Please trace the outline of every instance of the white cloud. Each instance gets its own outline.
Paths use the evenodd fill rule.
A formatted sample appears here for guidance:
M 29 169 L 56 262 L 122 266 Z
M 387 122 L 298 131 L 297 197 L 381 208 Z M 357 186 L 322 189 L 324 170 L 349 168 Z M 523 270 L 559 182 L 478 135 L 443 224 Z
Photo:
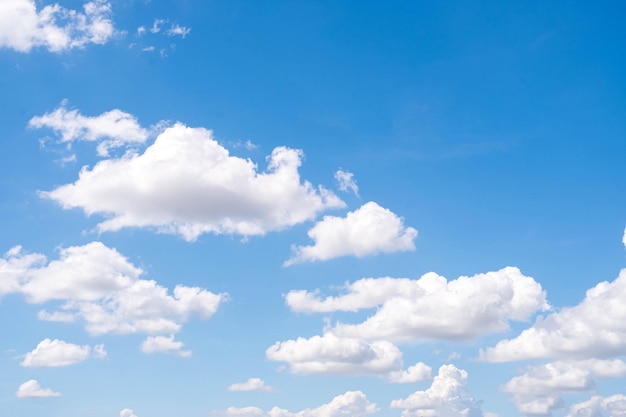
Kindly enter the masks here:
M 108 333 L 121 333 L 173 334 L 179 331 L 183 323 L 195 316 L 204 319 L 210 318 L 216 311 L 220 303 L 227 298 L 227 294 L 214 294 L 204 289 L 179 285 L 175 287 L 171 296 L 166 288 L 159 285 L 154 281 L 139 279 L 143 271 L 133 265 L 117 251 L 96 241 L 85 245 L 61 249 L 59 259 L 49 262 L 43 254 L 23 254 L 20 248 L 14 248 L 0 259 L 0 295 L 11 292 L 24 294 L 30 303 L 41 303 L 53 300 L 63 301 L 59 311 L 39 311 L 38 318 L 45 320 L 69 322 L 79 319 L 84 320 L 86 330 L 93 335 Z
M 249 378 L 248 380 L 242 383 L 238 383 L 232 384 L 228 387 L 228 391 L 255 391 L 270 392 L 274 391 L 274 388 L 266 384 L 262 379 L 258 378 Z
M 91 1 L 83 5 L 84 12 L 63 8 L 57 3 L 47 5 L 38 11 L 34 0 L 2 0 L 0 4 L 0 47 L 10 48 L 20 52 L 29 52 L 32 48 L 44 47 L 53 52 L 59 52 L 77 48 L 81 48 L 91 43 L 96 44 L 103 44 L 109 41 L 116 32 L 111 19 L 111 6 L 109 2 L 102 0 Z
M 134 413 L 132 409 L 122 409 L 120 413 L 120 417 L 137 417 Z
M 380 340 L 371 342 L 357 339 L 341 338 L 329 333 L 320 336 L 314 336 L 308 339 L 302 337 L 292 340 L 277 342 L 266 350 L 266 357 L 273 361 L 288 362 L 291 372 L 299 374 L 341 374 L 360 375 L 371 374 L 386 378 L 391 382 L 400 383 L 411 382 L 430 378 L 430 367 L 420 363 L 411 367 L 406 371 L 402 371 L 402 353 L 396 346 L 389 342 Z
M 106 352 L 103 345 L 97 345 L 93 347 L 86 345 L 78 345 L 55 339 L 53 340 L 46 338 L 39 343 L 35 349 L 27 353 L 21 365 L 25 367 L 57 367 L 66 366 L 81 362 L 92 356 L 103 360 L 106 356 Z
M 213 139 L 212 131 L 201 128 L 189 128 L 179 123 L 164 130 L 142 154 L 129 154 L 117 159 L 109 159 L 98 162 L 92 169 L 83 168 L 77 181 L 40 194 L 57 202 L 65 209 L 80 208 L 88 215 L 98 213 L 110 217 L 98 225 L 99 231 L 113 231 L 128 227 L 154 227 L 162 232 L 179 234 L 191 242 L 204 233 L 232 233 L 244 236 L 261 235 L 269 231 L 280 230 L 314 218 L 324 210 L 341 207 L 345 205 L 337 196 L 322 187 L 316 189 L 308 182 L 301 183 L 298 171 L 302 157 L 302 151 L 281 147 L 276 148 L 270 155 L 267 172 L 258 172 L 257 167 L 252 161 L 233 156 Z
M 328 403 L 315 408 L 310 408 L 297 412 L 293 412 L 277 407 L 272 408 L 270 411 L 266 412 L 257 407 L 245 407 L 239 408 L 231 407 L 224 411 L 220 412 L 214 412 L 213 415 L 247 417 L 347 417 L 363 417 L 378 411 L 376 404 L 370 403 L 365 394 L 360 391 L 349 391 L 334 398 Z
M 339 169 L 335 173 L 335 178 L 338 183 L 339 190 L 346 192 L 351 191 L 358 197 L 359 196 L 358 191 L 358 187 L 354 178 L 354 174 L 350 172 Z
M 403 409 L 401 416 L 406 417 L 434 416 L 441 417 L 480 417 L 489 415 L 481 410 L 480 403 L 471 397 L 466 389 L 468 375 L 466 371 L 457 368 L 452 364 L 441 366 L 438 374 L 434 379 L 431 387 L 423 391 L 418 391 L 410 395 L 406 399 L 393 400 L 390 405 L 391 408 Z
M 468 340 L 485 334 L 507 330 L 509 320 L 524 320 L 538 310 L 547 308 L 545 293 L 540 285 L 533 278 L 524 276 L 517 268 L 508 267 L 498 271 L 448 281 L 443 277 L 431 272 L 416 280 L 404 278 L 365 278 L 346 285 L 346 294 L 321 298 L 318 291 L 290 291 L 286 297 L 286 303 L 295 312 L 306 312 L 355 311 L 377 307 L 377 311 L 364 322 L 359 324 L 338 323 L 328 331 L 338 336 L 369 339 L 415 340 L 423 339 Z
M 167 31 L 167 35 L 172 36 L 180 36 L 184 39 L 191 31 L 191 28 L 186 27 L 175 24 L 177 25 L 172 25 L 172 27 Z
M 140 126 L 136 117 L 117 109 L 105 112 L 98 116 L 84 116 L 75 109 L 68 110 L 66 101 L 63 101 L 53 112 L 33 117 L 29 122 L 29 126 L 35 128 L 49 128 L 55 131 L 60 137 L 61 142 L 70 143 L 74 141 L 98 141 L 98 155 L 107 156 L 109 149 L 127 145 L 144 143 L 150 137 L 150 131 Z
M 148 336 L 141 346 L 141 351 L 145 353 L 167 353 L 182 357 L 191 357 L 192 352 L 188 350 L 182 350 L 184 345 L 183 342 L 177 341 L 174 340 L 174 334 L 169 336 Z
M 606 415 L 608 417 L 622 417 L 626 416 L 626 395 L 618 394 L 608 397 L 594 396 L 590 398 L 590 400 L 578 403 L 573 405 L 566 417 L 602 417 Z
M 529 415 L 550 415 L 552 411 L 563 407 L 562 393 L 588 391 L 595 387 L 595 378 L 613 378 L 626 376 L 626 363 L 620 360 L 602 360 L 592 359 L 583 361 L 559 361 L 530 367 L 521 375 L 513 378 L 502 387 L 503 391 L 513 394 L 513 401 L 519 412 Z
M 57 397 L 62 395 L 58 392 L 56 392 L 51 389 L 47 388 L 42 388 L 37 380 L 32 379 L 21 384 L 16 392 L 16 396 L 19 398 L 36 398 Z
M 622 240 L 623 245 L 626 247 L 626 229 L 625 227 L 624 232 Z
M 380 206 L 374 202 L 368 202 L 355 211 L 348 213 L 346 217 L 326 216 L 308 231 L 308 236 L 316 242 L 311 246 L 296 246 L 292 247 L 294 255 L 283 265 L 287 266 L 306 261 L 314 261 L 325 260 L 348 255 L 362 257 L 384 253 L 410 251 L 415 249 L 414 240 L 417 236 L 417 230 L 411 227 L 405 227 L 402 219 L 389 210 Z
M 559 358 L 568 357 L 579 358 L 608 357 L 622 355 L 626 348 L 626 305 L 623 301 L 626 297 L 626 269 L 623 269 L 616 280 L 612 282 L 602 282 L 588 290 L 583 301 L 574 307 L 567 307 L 545 317 L 539 317 L 532 327 L 525 330 L 516 338 L 499 341 L 496 346 L 481 350 L 481 359 L 492 362 L 501 362 L 541 358 Z

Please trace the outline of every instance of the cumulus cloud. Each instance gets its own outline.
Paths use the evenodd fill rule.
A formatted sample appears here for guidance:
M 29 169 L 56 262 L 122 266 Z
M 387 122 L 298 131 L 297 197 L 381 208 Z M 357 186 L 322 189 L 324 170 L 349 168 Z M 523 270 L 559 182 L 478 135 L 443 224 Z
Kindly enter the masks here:
M 26 354 L 24 359 L 20 364 L 25 367 L 57 367 L 66 366 L 81 362 L 91 357 L 104 359 L 107 354 L 102 344 L 92 347 L 88 345 L 78 345 L 70 343 L 57 339 L 52 340 L 47 338 L 39 343 L 36 348 Z
M 324 374 L 377 375 L 396 383 L 413 382 L 419 380 L 429 379 L 431 369 L 422 363 L 418 363 L 403 372 L 402 352 L 390 342 L 381 340 L 370 342 L 358 339 L 342 338 L 328 333 L 321 336 L 314 336 L 308 339 L 302 337 L 292 340 L 277 342 L 266 350 L 266 357 L 271 361 L 288 362 L 291 372 L 299 374 Z
M 350 191 L 354 193 L 358 198 L 358 186 L 353 178 L 354 174 L 350 172 L 339 169 L 339 170 L 335 172 L 335 178 L 338 184 L 339 190 L 346 192 Z
M 623 301 L 626 297 L 626 270 L 625 268 L 613 282 L 602 282 L 587 291 L 584 300 L 576 306 L 564 308 L 545 317 L 539 317 L 533 325 L 514 338 L 500 341 L 494 346 L 481 351 L 481 358 L 490 362 L 502 362 L 542 358 L 561 358 L 565 357 L 578 358 L 610 357 L 622 355 L 626 348 L 626 305 Z
M 302 152 L 284 147 L 277 147 L 269 157 L 267 171 L 260 172 L 252 161 L 229 155 L 228 151 L 214 140 L 211 131 L 201 128 L 190 128 L 178 123 L 163 131 L 143 154 L 131 153 L 119 158 L 101 160 L 92 169 L 83 168 L 76 182 L 61 186 L 49 192 L 42 192 L 41 196 L 56 201 L 65 209 L 80 208 L 88 215 L 101 214 L 109 218 L 98 225 L 99 231 L 114 231 L 127 227 L 150 227 L 166 233 L 178 233 L 190 242 L 204 233 L 230 233 L 245 236 L 262 235 L 269 231 L 280 230 L 315 218 L 321 211 L 346 206 L 336 195 L 320 186 L 317 190 L 307 181 L 301 182 L 298 170 L 301 164 Z
M 321 298 L 318 290 L 310 292 L 300 290 L 289 292 L 286 297 L 286 304 L 295 312 L 311 312 L 355 311 L 377 307 L 376 312 L 360 324 L 337 323 L 329 331 L 338 336 L 352 338 L 406 340 L 433 339 L 456 340 L 469 340 L 485 334 L 507 330 L 509 320 L 524 320 L 540 309 L 548 309 L 545 292 L 533 278 L 525 276 L 517 268 L 508 267 L 498 271 L 467 277 L 463 276 L 451 281 L 431 272 L 416 280 L 405 278 L 365 278 L 346 285 L 345 294 Z
M 258 378 L 250 378 L 245 382 L 232 384 L 228 387 L 228 391 L 255 391 L 270 392 L 274 391 L 274 388 L 266 384 L 262 379 Z
M 292 257 L 283 264 L 287 266 L 302 262 L 326 260 L 342 256 L 351 256 L 362 257 L 384 253 L 410 251 L 415 249 L 414 241 L 417 236 L 417 230 L 411 227 L 405 227 L 402 219 L 389 210 L 380 206 L 374 202 L 368 202 L 355 211 L 348 213 L 346 217 L 326 216 L 308 231 L 308 236 L 316 242 L 311 246 L 296 246 L 292 248 L 294 253 Z
M 43 115 L 33 117 L 29 122 L 29 126 L 35 128 L 49 128 L 59 135 L 61 142 L 70 143 L 76 141 L 85 141 L 100 142 L 98 146 L 98 155 L 107 156 L 109 149 L 128 145 L 144 143 L 150 137 L 150 131 L 140 126 L 136 117 L 130 114 L 117 109 L 105 112 L 98 116 L 83 116 L 77 109 L 67 109 L 67 101 L 63 101 L 54 111 Z
M 226 299 L 227 294 L 214 294 L 202 288 L 179 285 L 174 288 L 172 296 L 168 293 L 168 289 L 159 285 L 154 281 L 139 278 L 143 271 L 133 265 L 117 251 L 98 242 L 61 249 L 59 260 L 50 261 L 42 254 L 24 254 L 20 247 L 12 248 L 0 261 L 0 295 L 11 293 L 23 293 L 29 303 L 42 303 L 54 300 L 63 302 L 58 311 L 49 312 L 43 309 L 38 315 L 40 319 L 67 322 L 78 320 L 84 321 L 86 330 L 93 335 L 108 333 L 120 333 L 174 334 L 179 331 L 183 323 L 194 317 L 208 319 L 214 314 L 220 303 Z
M 0 47 L 8 48 L 21 52 L 28 52 L 35 47 L 43 47 L 52 52 L 61 52 L 76 48 L 82 48 L 88 44 L 104 44 L 110 40 L 116 32 L 111 17 L 111 4 L 103 0 L 97 0 L 85 3 L 82 12 L 61 7 L 58 3 L 48 5 L 39 10 L 34 0 L 2 0 L 0 4 Z
M 466 371 L 457 368 L 450 364 L 441 366 L 437 375 L 433 380 L 431 387 L 423 391 L 418 391 L 403 399 L 393 400 L 390 405 L 391 408 L 403 409 L 401 416 L 406 417 L 436 416 L 441 417 L 486 417 L 490 414 L 482 412 L 480 403 L 470 396 L 466 389 L 468 375 Z
M 266 412 L 257 407 L 243 407 L 241 408 L 231 407 L 224 411 L 220 412 L 214 412 L 213 415 L 248 417 L 343 417 L 347 416 L 354 417 L 363 417 L 378 410 L 376 404 L 371 403 L 367 398 L 365 394 L 360 391 L 349 391 L 334 398 L 328 403 L 315 408 L 310 408 L 297 412 L 293 412 L 277 407 L 272 408 L 270 411 Z
M 541 415 L 546 416 L 551 415 L 552 411 L 563 407 L 562 393 L 589 391 L 595 386 L 595 378 L 613 378 L 626 376 L 626 363 L 620 360 L 604 360 L 593 359 L 581 361 L 559 361 L 530 367 L 521 375 L 513 378 L 502 387 L 503 391 L 513 394 L 513 401 L 517 408 L 522 414 L 537 416 Z
M 120 417 L 137 417 L 134 413 L 132 409 L 122 409 L 120 413 Z
M 62 395 L 58 392 L 56 392 L 51 389 L 47 388 L 42 388 L 37 380 L 32 379 L 21 384 L 16 392 L 16 396 L 19 398 L 35 398 L 58 397 Z
M 182 350 L 184 345 L 182 342 L 174 340 L 174 334 L 169 336 L 148 336 L 141 346 L 141 351 L 145 353 L 166 353 L 173 354 L 180 357 L 191 357 L 192 352 L 188 350 Z
M 587 401 L 581 402 L 573 405 L 566 417 L 601 417 L 605 416 L 610 417 L 621 417 L 626 416 L 626 395 L 618 394 L 609 397 L 593 396 Z

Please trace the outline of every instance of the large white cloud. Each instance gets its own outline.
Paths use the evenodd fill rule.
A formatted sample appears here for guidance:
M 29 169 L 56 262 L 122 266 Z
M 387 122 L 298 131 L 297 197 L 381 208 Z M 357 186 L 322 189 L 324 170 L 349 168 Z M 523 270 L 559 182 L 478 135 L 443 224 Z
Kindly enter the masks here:
M 269 231 L 280 230 L 314 218 L 323 210 L 346 206 L 336 195 L 320 186 L 317 190 L 307 181 L 301 182 L 298 170 L 301 164 L 302 152 L 284 147 L 275 148 L 269 157 L 267 171 L 260 172 L 252 161 L 233 156 L 214 139 L 211 131 L 201 128 L 189 128 L 179 123 L 164 130 L 142 154 L 129 153 L 120 158 L 101 160 L 92 169 L 83 168 L 76 182 L 61 186 L 49 192 L 42 192 L 41 196 L 57 201 L 65 209 L 80 208 L 87 214 L 101 214 L 109 218 L 97 226 L 100 231 L 114 231 L 126 227 L 150 227 L 166 233 L 178 233 L 191 242 L 204 233 L 230 233 L 244 236 L 261 235 Z
M 626 416 L 626 395 L 618 394 L 607 397 L 593 396 L 588 400 L 573 405 L 566 417 L 622 417 Z
M 403 372 L 402 352 L 390 342 L 381 340 L 370 342 L 358 339 L 342 338 L 328 333 L 321 336 L 314 336 L 308 339 L 302 337 L 292 340 L 277 342 L 266 350 L 267 358 L 274 361 L 288 362 L 291 372 L 302 374 L 343 374 L 360 375 L 369 374 L 376 375 L 386 378 L 391 382 L 402 383 L 430 379 L 431 368 L 420 362 Z
M 300 262 L 325 260 L 348 255 L 359 257 L 363 257 L 375 254 L 415 250 L 414 240 L 417 236 L 417 230 L 411 227 L 405 227 L 402 219 L 389 210 L 380 206 L 374 202 L 368 202 L 356 210 L 348 213 L 346 217 L 326 216 L 308 231 L 308 236 L 316 242 L 311 246 L 296 246 L 292 248 L 294 253 L 292 257 L 285 262 L 285 267 Z
M 242 408 L 231 407 L 224 411 L 220 412 L 214 412 L 213 415 L 227 416 L 252 417 L 358 417 L 363 417 L 378 411 L 377 407 L 367 399 L 366 395 L 360 391 L 349 391 L 341 395 L 338 395 L 329 402 L 318 407 L 306 409 L 298 412 L 293 412 L 277 407 L 273 408 L 267 412 L 257 407 L 240 407 Z
M 16 392 L 16 396 L 19 398 L 38 398 L 57 397 L 62 395 L 58 392 L 56 392 L 49 388 L 42 388 L 37 380 L 32 379 L 21 384 Z
M 534 416 L 548 416 L 555 410 L 563 407 L 562 393 L 589 391 L 595 387 L 595 378 L 614 378 L 626 376 L 626 363 L 620 360 L 605 360 L 591 359 L 582 361 L 559 361 L 530 367 L 521 375 L 513 378 L 502 387 L 503 391 L 513 394 L 513 402 L 521 413 Z
M 432 416 L 443 417 L 485 417 L 490 414 L 482 412 L 480 403 L 470 396 L 466 389 L 468 373 L 450 364 L 441 366 L 431 385 L 428 389 L 416 392 L 403 399 L 393 400 L 390 405 L 391 408 L 403 409 L 401 417 L 428 417 Z
M 576 306 L 564 308 L 557 312 L 537 319 L 533 326 L 525 330 L 516 338 L 499 341 L 495 346 L 481 351 L 481 356 L 484 360 L 492 362 L 501 362 L 540 358 L 561 358 L 565 357 L 582 358 L 609 357 L 622 355 L 626 350 L 626 283 L 626 269 L 623 269 L 613 282 L 602 282 L 587 291 L 584 300 Z
M 105 112 L 98 116 L 91 117 L 80 114 L 77 109 L 67 109 L 67 104 L 64 100 L 53 112 L 34 117 L 29 122 L 29 126 L 35 128 L 47 127 L 55 131 L 60 137 L 60 141 L 68 143 L 75 141 L 99 141 L 98 152 L 101 156 L 107 156 L 109 149 L 126 145 L 143 143 L 150 137 L 150 131 L 140 126 L 136 117 L 130 114 L 117 109 Z
M 30 303 L 42 303 L 52 300 L 64 302 L 58 311 L 49 312 L 44 310 L 39 313 L 39 319 L 66 322 L 84 320 L 86 330 L 93 335 L 108 333 L 121 333 L 173 334 L 179 331 L 183 323 L 194 317 L 208 319 L 215 313 L 220 303 L 226 299 L 227 294 L 215 294 L 200 288 L 177 285 L 170 296 L 168 289 L 151 280 L 138 279 L 143 271 L 133 265 L 117 251 L 96 241 L 85 245 L 62 249 L 60 259 L 49 262 L 43 254 L 24 254 L 19 247 L 13 248 L 0 261 L 0 282 L 10 282 L 2 288 L 4 294 L 9 292 L 22 293 Z
M 177 341 L 174 340 L 174 334 L 169 336 L 148 336 L 141 346 L 141 351 L 145 353 L 167 353 L 182 357 L 191 357 L 192 352 L 188 350 L 182 350 L 184 345 L 183 342 Z
M 34 0 L 1 0 L 0 5 L 0 47 L 10 48 L 20 52 L 28 52 L 33 48 L 41 46 L 53 52 L 59 52 L 75 48 L 81 48 L 88 44 L 105 44 L 116 33 L 111 19 L 111 6 L 109 2 L 104 0 L 94 0 L 83 5 L 84 12 L 63 8 L 57 3 L 50 4 L 38 11 Z
M 266 384 L 262 379 L 258 378 L 249 378 L 248 380 L 242 383 L 236 383 L 232 384 L 228 387 L 228 391 L 253 391 L 270 392 L 275 391 L 273 387 Z
M 429 339 L 464 340 L 475 338 L 484 334 L 507 330 L 509 320 L 524 320 L 537 311 L 548 307 L 542 287 L 533 278 L 525 276 L 517 268 L 508 267 L 501 270 L 450 281 L 434 273 L 429 273 L 416 280 L 404 278 L 365 278 L 346 285 L 345 294 L 321 298 L 318 291 L 290 291 L 286 297 L 286 303 L 293 311 L 304 312 L 354 311 L 376 307 L 377 311 L 364 322 L 359 324 L 338 323 L 329 331 L 339 336 L 355 338 L 405 340 Z
M 106 357 L 107 354 L 102 344 L 92 347 L 88 345 L 78 345 L 70 343 L 57 339 L 52 340 L 47 338 L 39 343 L 36 348 L 26 354 L 21 364 L 23 367 L 55 367 L 66 366 L 81 362 L 91 357 L 102 359 Z

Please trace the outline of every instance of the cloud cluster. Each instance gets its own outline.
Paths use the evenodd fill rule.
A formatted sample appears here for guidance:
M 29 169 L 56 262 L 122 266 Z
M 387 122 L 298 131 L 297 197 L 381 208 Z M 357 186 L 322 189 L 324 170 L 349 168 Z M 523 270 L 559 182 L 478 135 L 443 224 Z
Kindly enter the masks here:
M 32 379 L 21 384 L 16 392 L 16 396 L 19 398 L 37 398 L 58 397 L 62 395 L 58 392 L 56 392 L 49 388 L 42 388 L 37 380 Z
M 104 359 L 107 354 L 102 344 L 92 347 L 88 345 L 78 345 L 55 339 L 53 340 L 46 338 L 39 343 L 36 348 L 26 354 L 21 364 L 23 367 L 57 367 L 66 366 L 81 362 L 91 357 L 100 359 Z
M 211 131 L 201 128 L 191 128 L 178 123 L 163 131 L 142 154 L 130 153 L 122 157 L 102 160 L 91 169 L 83 168 L 76 182 L 61 186 L 49 192 L 42 192 L 40 196 L 57 201 L 64 209 L 81 208 L 87 215 L 100 214 L 109 218 L 97 226 L 100 231 L 113 231 L 128 227 L 150 227 L 166 233 L 177 233 L 191 242 L 204 233 L 230 233 L 245 236 L 262 235 L 270 231 L 280 230 L 315 218 L 321 211 L 345 206 L 344 202 L 331 192 L 320 186 L 316 189 L 307 181 L 301 182 L 298 171 L 302 160 L 302 152 L 284 147 L 275 148 L 268 158 L 268 169 L 261 173 L 252 161 L 233 156 L 214 139 Z
M 362 323 L 356 324 L 337 323 L 328 331 L 340 337 L 374 340 L 380 339 L 401 340 L 441 339 L 446 340 L 469 340 L 485 334 L 507 330 L 509 320 L 525 320 L 538 310 L 548 308 L 545 292 L 533 278 L 525 276 L 517 268 L 508 267 L 501 270 L 450 281 L 434 273 L 429 273 L 416 280 L 405 278 L 365 278 L 346 285 L 345 294 L 321 298 L 318 290 L 311 292 L 299 290 L 289 292 L 286 297 L 286 304 L 295 312 L 311 312 L 355 311 L 377 307 L 376 312 Z
M 414 241 L 417 236 L 417 230 L 411 227 L 405 227 L 401 217 L 374 202 L 368 202 L 356 210 L 348 213 L 346 217 L 326 216 L 308 231 L 308 235 L 315 243 L 311 246 L 296 246 L 292 248 L 294 253 L 292 257 L 283 264 L 287 266 L 306 261 L 326 260 L 347 255 L 362 257 L 383 253 L 410 251 L 415 249 Z
M 466 371 L 449 364 L 441 366 L 437 375 L 433 380 L 431 387 L 425 390 L 416 392 L 403 399 L 393 400 L 390 405 L 391 408 L 402 409 L 401 417 L 427 417 L 431 416 L 446 417 L 486 417 L 490 414 L 482 412 L 480 403 L 470 396 L 466 389 L 468 375 Z
M 20 52 L 29 52 L 32 48 L 43 47 L 52 52 L 60 52 L 76 48 L 81 48 L 89 44 L 105 44 L 116 33 L 111 18 L 111 4 L 104 0 L 94 0 L 83 5 L 83 12 L 63 8 L 57 3 L 47 5 L 38 11 L 34 0 L 3 0 L 0 4 L 0 47 L 10 48 Z
M 228 391 L 253 391 L 270 392 L 275 391 L 273 387 L 266 384 L 262 379 L 258 378 L 249 378 L 248 380 L 242 383 L 238 383 L 232 384 L 228 387 Z
M 179 331 L 183 323 L 193 317 L 208 319 L 214 314 L 221 302 L 225 300 L 227 294 L 215 294 L 201 288 L 178 285 L 170 296 L 167 289 L 153 281 L 139 278 L 143 271 L 133 265 L 115 249 L 109 248 L 100 242 L 93 242 L 88 244 L 61 249 L 59 260 L 50 261 L 42 254 L 24 254 L 19 246 L 7 252 L 0 260 L 0 296 L 11 292 L 24 294 L 29 303 L 62 302 L 60 309 L 52 312 L 42 310 L 38 317 L 43 320 L 67 322 L 84 320 L 86 330 L 93 335 L 112 333 L 124 334 L 131 333 L 162 334 L 173 334 Z M 44 343 L 49 349 L 53 341 Z

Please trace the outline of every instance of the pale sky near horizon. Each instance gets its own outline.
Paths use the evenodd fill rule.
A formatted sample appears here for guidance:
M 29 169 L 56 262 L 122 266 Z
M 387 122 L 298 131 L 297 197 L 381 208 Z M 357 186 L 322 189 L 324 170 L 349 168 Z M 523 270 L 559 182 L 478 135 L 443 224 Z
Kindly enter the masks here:
M 617 417 L 626 415 L 626 194 L 621 186 L 626 176 L 626 33 L 621 2 L 466 2 L 99 0 L 0 0 L 0 295 L 0 414 L 15 417 L 365 417 L 488 417 L 501 416 Z

